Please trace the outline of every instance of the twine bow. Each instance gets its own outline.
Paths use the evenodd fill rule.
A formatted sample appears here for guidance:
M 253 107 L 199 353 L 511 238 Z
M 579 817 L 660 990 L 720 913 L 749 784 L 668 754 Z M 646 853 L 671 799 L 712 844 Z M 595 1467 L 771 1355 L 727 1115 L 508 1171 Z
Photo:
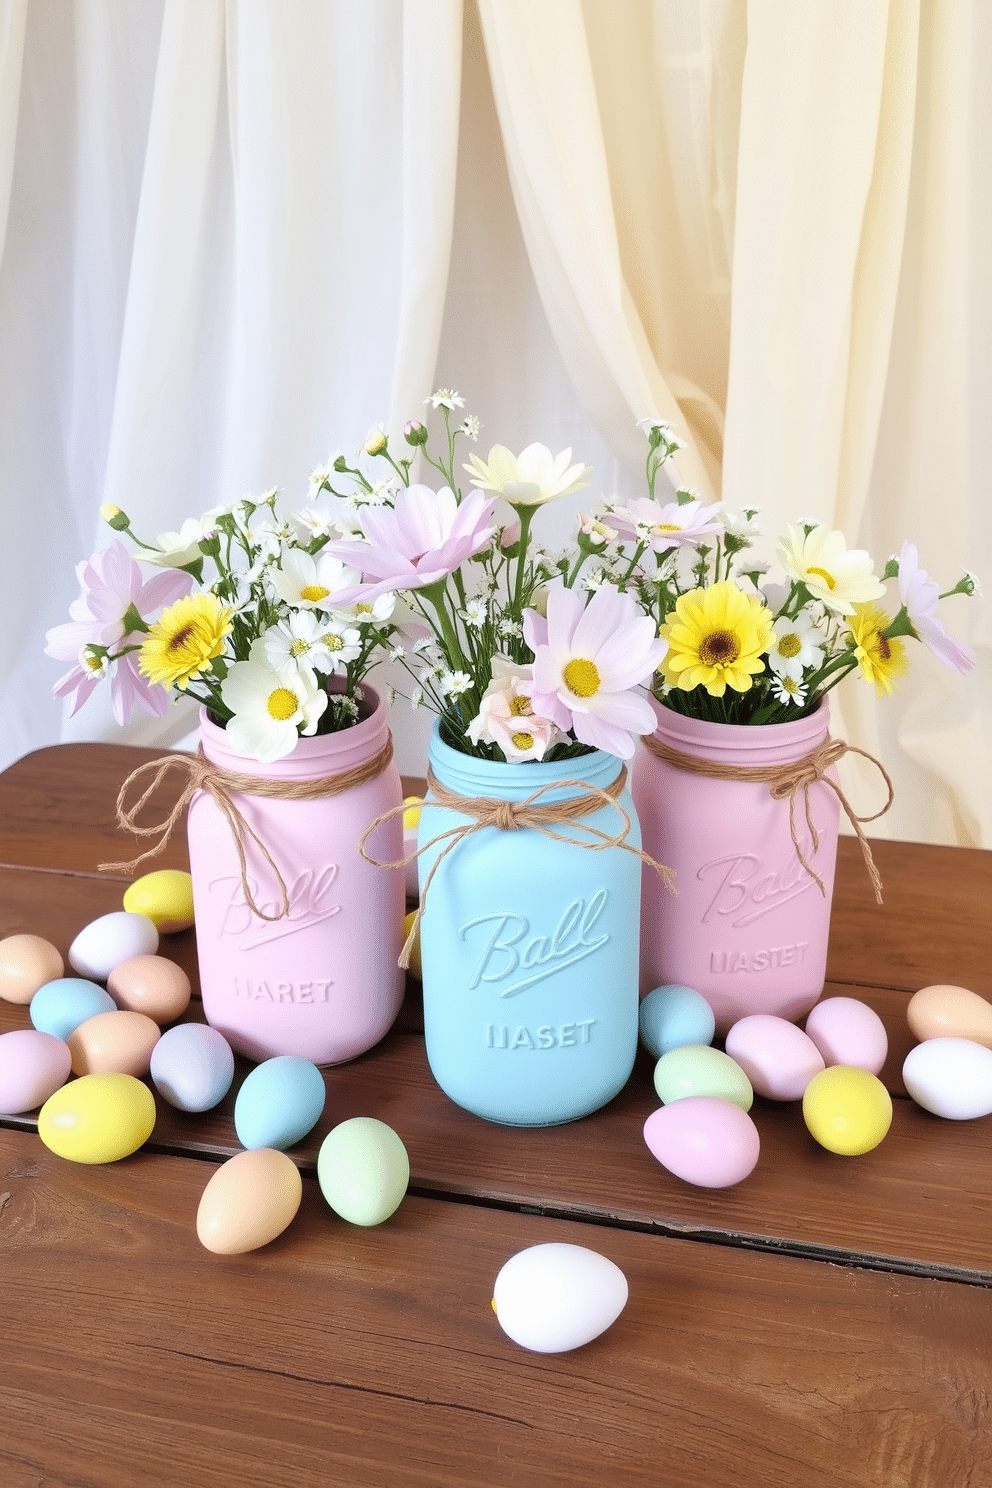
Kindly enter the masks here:
M 806 858 L 799 841 L 796 825 L 796 797 L 802 790 L 806 822 L 810 832 L 814 858 L 819 849 L 820 836 L 812 817 L 809 792 L 812 785 L 820 781 L 834 791 L 858 838 L 878 904 L 882 903 L 881 880 L 861 824 L 874 821 L 889 809 L 894 797 L 893 782 L 879 760 L 862 749 L 828 736 L 820 745 L 797 761 L 773 766 L 736 766 L 703 759 L 674 750 L 653 735 L 642 736 L 642 743 L 653 756 L 679 769 L 710 778 L 767 783 L 773 799 L 788 799 L 791 838 L 801 864 L 826 898 L 825 885 Z M 847 753 L 857 753 L 876 766 L 886 783 L 888 795 L 885 805 L 872 815 L 860 816 L 854 812 L 842 789 L 826 772 Z
M 503 831 L 535 830 L 552 839 L 595 851 L 616 847 L 632 853 L 659 873 L 669 890 L 675 894 L 674 873 L 626 840 L 632 825 L 630 816 L 619 800 L 627 782 L 627 766 L 623 765 L 611 785 L 601 788 L 579 779 L 556 780 L 543 785 L 519 802 L 483 797 L 466 797 L 443 786 L 428 766 L 427 782 L 431 798 L 424 807 L 442 807 L 471 818 L 470 822 L 441 831 L 398 862 L 379 863 L 365 852 L 365 842 L 379 826 L 406 808 L 398 806 L 374 820 L 359 841 L 359 851 L 365 860 L 379 867 L 402 868 L 439 843 L 445 843 L 433 862 L 421 891 L 420 901 L 398 963 L 407 969 L 430 886 L 443 859 L 463 840 L 486 826 Z M 584 822 L 582 818 L 606 806 L 611 806 L 620 814 L 620 831 L 611 833 Z M 575 787 L 584 793 L 561 801 L 538 804 L 545 793 Z M 589 836 L 583 840 L 555 831 L 554 826 L 572 824 Z
M 224 770 L 208 761 L 201 747 L 195 756 L 178 753 L 170 754 L 137 767 L 126 779 L 117 798 L 116 809 L 118 825 L 138 836 L 160 838 L 151 848 L 128 862 L 99 864 L 102 871 L 127 872 L 164 850 L 189 803 L 199 790 L 209 794 L 228 825 L 238 854 L 242 890 L 247 907 L 262 920 L 273 922 L 290 915 L 288 887 L 268 848 L 243 815 L 233 796 L 239 794 L 275 799 L 307 800 L 337 795 L 380 776 L 394 755 L 391 735 L 381 751 L 370 760 L 350 770 L 305 781 L 293 781 L 248 775 Z M 275 914 L 266 913 L 256 902 L 248 880 L 245 835 L 251 839 L 268 864 L 279 887 L 283 907 Z M 164 820 L 152 826 L 139 826 L 136 818 L 171 770 L 186 774 L 186 783 L 173 809 Z M 135 783 L 153 771 L 153 777 L 133 806 L 125 808 L 126 797 Z

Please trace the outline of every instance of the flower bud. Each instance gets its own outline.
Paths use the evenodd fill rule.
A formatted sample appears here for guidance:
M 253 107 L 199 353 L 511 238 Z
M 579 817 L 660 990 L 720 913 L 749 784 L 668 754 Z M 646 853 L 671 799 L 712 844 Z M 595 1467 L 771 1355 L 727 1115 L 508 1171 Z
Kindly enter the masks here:
M 129 518 L 116 504 L 108 502 L 101 505 L 99 512 L 101 519 L 116 531 L 126 531 L 130 525 Z
M 369 433 L 363 446 L 364 452 L 370 456 L 377 456 L 382 454 L 387 450 L 388 439 L 386 434 L 381 426 L 376 426 Z
M 408 444 L 414 447 L 424 446 L 428 439 L 428 429 L 420 420 L 409 420 L 404 427 L 404 436 Z

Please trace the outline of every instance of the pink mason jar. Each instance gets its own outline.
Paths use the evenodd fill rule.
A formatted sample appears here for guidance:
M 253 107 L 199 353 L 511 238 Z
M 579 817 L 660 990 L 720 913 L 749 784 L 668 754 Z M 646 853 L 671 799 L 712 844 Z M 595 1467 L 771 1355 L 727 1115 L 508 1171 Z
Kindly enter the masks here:
M 824 892 L 802 864 L 791 834 L 789 798 L 774 799 L 766 782 L 718 778 L 678 767 L 653 755 L 642 743 L 632 768 L 632 794 L 641 824 L 644 851 L 675 870 L 677 895 L 670 894 L 656 875 L 646 870 L 642 878 L 641 995 L 664 983 L 692 986 L 712 1004 L 720 1032 L 745 1015 L 764 1012 L 795 1020 L 804 1015 L 820 997 L 824 982 L 839 819 L 838 795 L 822 779 L 809 786 L 810 813 L 820 838 L 815 852 L 807 822 L 804 790 L 795 796 L 795 826 L 802 854 L 823 884 Z M 680 715 L 652 699 L 658 722 L 653 738 L 673 751 L 716 766 L 774 768 L 801 760 L 826 740 L 830 707 L 825 699 L 816 712 L 793 723 L 751 726 L 723 725 Z
M 402 803 L 402 788 L 392 761 L 375 776 L 340 793 L 295 799 L 231 792 L 231 800 L 271 856 L 286 886 L 289 915 L 261 919 L 246 901 L 237 846 L 228 821 L 208 791 L 200 791 L 189 804 L 188 831 L 202 1000 L 206 1019 L 228 1039 L 236 1051 L 257 1060 L 283 1054 L 297 1055 L 323 1065 L 352 1059 L 379 1041 L 392 1025 L 403 997 L 404 977 L 397 965 L 405 906 L 404 869 L 375 867 L 360 856 L 358 841 L 373 819 Z M 372 766 L 390 742 L 385 709 L 373 689 L 363 685 L 366 703 L 355 726 L 327 735 L 301 739 L 289 756 L 269 765 L 232 753 L 225 732 L 201 711 L 200 738 L 206 759 L 227 773 L 285 783 L 288 788 Z M 279 915 L 285 900 L 270 864 L 248 832 L 241 833 L 250 895 L 265 915 Z M 396 814 L 375 833 L 371 848 L 382 862 L 402 858 L 402 817 Z

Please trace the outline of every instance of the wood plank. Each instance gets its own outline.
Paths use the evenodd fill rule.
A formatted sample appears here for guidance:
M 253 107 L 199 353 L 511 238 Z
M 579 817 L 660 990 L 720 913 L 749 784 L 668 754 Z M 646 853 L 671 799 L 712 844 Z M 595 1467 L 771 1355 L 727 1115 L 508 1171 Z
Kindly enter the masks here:
M 356 1488 L 481 1488 L 502 1482 L 582 1488 L 607 1481 L 686 1488 L 797 1488 L 981 1484 L 992 1449 L 988 1412 L 992 1291 L 868 1272 L 658 1237 L 411 1198 L 377 1231 L 354 1230 L 333 1217 L 309 1181 L 300 1214 L 280 1240 L 246 1257 L 217 1258 L 198 1247 L 192 1223 L 209 1168 L 192 1160 L 143 1154 L 106 1168 L 62 1163 L 25 1134 L 0 1133 L 4 1193 L 0 1229 L 5 1271 L 0 1477 L 6 1488 L 120 1488 L 167 1481 L 171 1488 Z M 555 1356 L 530 1355 L 504 1338 L 488 1307 L 494 1276 L 507 1257 L 527 1245 L 551 1240 L 589 1245 L 612 1258 L 627 1275 L 631 1299 L 614 1328 L 582 1350 Z
M 703 1233 L 732 1242 L 798 1254 L 855 1255 L 866 1265 L 992 1281 L 992 1173 L 987 1156 L 991 1118 L 968 1122 L 941 1121 L 905 1098 L 896 1100 L 892 1128 L 877 1150 L 853 1160 L 825 1152 L 807 1133 L 799 1104 L 757 1100 L 752 1113 L 762 1141 L 758 1166 L 745 1182 L 726 1190 L 698 1189 L 669 1174 L 652 1158 L 642 1139 L 643 1122 L 658 1105 L 652 1082 L 652 1061 L 642 1053 L 626 1090 L 602 1112 L 566 1126 L 533 1130 L 500 1127 L 477 1119 L 451 1103 L 431 1078 L 422 1038 L 396 1031 L 361 1059 L 326 1071 L 327 1105 L 314 1131 L 292 1151 L 304 1171 L 313 1172 L 322 1139 L 335 1124 L 354 1115 L 374 1115 L 396 1129 L 410 1152 L 413 1186 L 419 1190 L 610 1222 L 657 1227 L 671 1233 Z M 241 1149 L 232 1121 L 236 1093 L 251 1064 L 239 1059 L 234 1087 L 218 1109 L 198 1116 L 176 1111 L 161 1099 L 152 1144 L 158 1151 L 228 1156 Z M 28 1025 L 26 1009 L 0 1003 L 0 1029 Z M 9 1126 L 32 1127 L 34 1116 L 7 1118 Z M 905 994 L 893 992 L 889 997 L 904 1006 Z M 891 1008 L 878 1007 L 892 1027 Z

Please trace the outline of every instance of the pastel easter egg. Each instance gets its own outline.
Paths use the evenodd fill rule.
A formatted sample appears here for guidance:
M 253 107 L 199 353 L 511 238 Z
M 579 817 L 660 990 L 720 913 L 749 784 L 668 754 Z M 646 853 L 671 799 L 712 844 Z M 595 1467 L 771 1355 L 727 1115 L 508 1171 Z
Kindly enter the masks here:
M 150 1136 L 154 1127 L 156 1111 L 154 1098 L 148 1086 L 134 1076 L 120 1073 L 88 1074 L 61 1087 L 42 1106 L 38 1120 L 38 1133 L 45 1145 L 58 1156 L 87 1165 L 117 1161 L 136 1151 Z
M 256 1066 L 244 1080 L 235 1102 L 234 1121 L 239 1141 L 247 1148 L 271 1148 L 282 1150 L 302 1140 L 312 1129 L 322 1113 L 326 1097 L 326 1088 L 320 1070 L 311 1062 L 299 1056 L 283 1055 L 268 1059 Z
M 753 1089 L 743 1069 L 727 1054 L 709 1045 L 686 1045 L 669 1050 L 659 1058 L 654 1071 L 654 1085 L 660 1100 L 665 1104 L 694 1096 L 708 1096 L 729 1101 L 748 1112 L 753 1102 Z
M 730 1028 L 725 1040 L 725 1051 L 742 1067 L 756 1092 L 767 1098 L 781 1101 L 800 1100 L 811 1078 L 825 1067 L 824 1059 L 810 1037 L 805 1032 L 786 1020 L 769 1014 L 754 1014 L 742 1018 Z
M 225 1255 L 242 1254 L 268 1244 L 286 1229 L 296 1215 L 302 1199 L 302 1181 L 296 1165 L 282 1152 L 266 1147 L 239 1153 L 221 1165 L 213 1174 L 201 1195 L 196 1220 L 197 1235 L 202 1245 L 212 1252 Z
M 704 997 L 692 988 L 678 984 L 670 984 L 656 988 L 641 1001 L 639 1012 L 639 1028 L 641 1040 L 652 1055 L 657 1058 L 674 1048 L 686 1045 L 709 1045 L 715 1034 L 715 1017 L 712 1009 Z
M 158 931 L 149 917 L 121 910 L 101 916 L 83 928 L 70 945 L 68 956 L 69 964 L 79 975 L 98 981 L 105 981 L 116 966 L 134 956 L 156 953 L 158 946 Z
M 992 1005 L 985 999 L 965 988 L 947 984 L 936 984 L 920 989 L 911 997 L 907 1006 L 907 1017 L 910 1029 L 920 1041 L 943 1037 L 967 1039 L 992 1049 Z
M 605 1332 L 621 1314 L 628 1300 L 628 1284 L 622 1271 L 612 1260 L 590 1249 L 569 1243 L 549 1242 L 527 1248 L 511 1257 L 499 1271 L 493 1288 L 492 1307 L 502 1330 L 519 1346 L 538 1353 L 558 1353 L 580 1348 Z
M 883 1021 L 872 1008 L 859 1000 L 847 997 L 830 997 L 816 1004 L 806 1019 L 805 1032 L 815 1045 L 827 1066 L 837 1065 L 859 1067 L 876 1076 L 884 1065 L 888 1050 L 887 1034 Z
M 111 971 L 107 981 L 107 989 L 120 1008 L 143 1013 L 160 1024 L 174 1021 L 184 1012 L 190 1002 L 191 988 L 189 979 L 184 970 L 173 962 L 158 955 L 139 955 L 122 962 Z
M 421 942 L 419 924 L 412 942 L 408 968 L 408 973 L 418 980 L 422 979 Z M 412 910 L 405 918 L 403 924 L 403 940 L 405 944 L 414 926 L 417 915 L 417 910 Z
M 190 1112 L 201 1112 L 215 1107 L 226 1095 L 233 1081 L 235 1062 L 231 1046 L 220 1032 L 207 1024 L 183 1023 L 165 1031 L 152 1050 L 150 1061 L 150 1073 L 157 1090 L 175 1108 Z
M 172 934 L 191 927 L 194 923 L 194 910 L 191 874 L 179 870 L 165 869 L 147 874 L 132 883 L 125 892 L 123 898 L 123 910 L 143 915 L 151 920 L 160 934 Z
M 706 1096 L 693 1096 L 661 1107 L 648 1117 L 643 1130 L 645 1142 L 657 1161 L 676 1176 L 696 1186 L 715 1188 L 728 1187 L 741 1181 L 753 1171 L 759 1157 L 760 1143 L 758 1132 L 750 1116 L 737 1105 L 725 1100 Z
M 16 934 L 0 940 L 0 998 L 15 1004 L 27 1004 L 43 984 L 62 977 L 64 969 L 63 959 L 57 948 L 41 937 L 30 934 Z
M 829 1151 L 846 1156 L 861 1155 L 875 1148 L 888 1132 L 892 1118 L 892 1102 L 888 1091 L 874 1073 L 861 1067 L 831 1065 L 811 1079 L 803 1095 L 803 1115 L 808 1129 L 817 1142 Z
M 407 1190 L 410 1174 L 409 1158 L 403 1142 L 391 1127 L 372 1117 L 355 1117 L 340 1123 L 327 1134 L 318 1153 L 317 1174 L 322 1193 L 332 1209 L 350 1223 L 365 1226 L 378 1225 L 390 1217 L 399 1206 Z
M 104 988 L 89 980 L 69 977 L 56 979 L 40 988 L 32 999 L 28 1013 L 35 1028 L 65 1040 L 85 1021 L 101 1013 L 116 1011 L 116 1005 L 113 998 Z
M 102 1073 L 120 1073 L 140 1077 L 148 1073 L 151 1054 L 160 1037 L 159 1025 L 142 1013 L 116 1010 L 100 1013 L 79 1025 L 66 1039 L 71 1055 L 73 1072 L 79 1075 Z
M 992 1113 L 992 1051 L 980 1044 L 963 1038 L 938 1037 L 923 1042 L 911 1049 L 904 1062 L 902 1073 L 907 1090 L 914 1101 L 937 1116 L 957 1120 L 973 1119 Z
M 64 1041 L 50 1034 L 32 1028 L 16 1030 L 0 1035 L 0 1115 L 14 1115 L 34 1110 L 43 1105 L 69 1078 L 72 1057 Z

